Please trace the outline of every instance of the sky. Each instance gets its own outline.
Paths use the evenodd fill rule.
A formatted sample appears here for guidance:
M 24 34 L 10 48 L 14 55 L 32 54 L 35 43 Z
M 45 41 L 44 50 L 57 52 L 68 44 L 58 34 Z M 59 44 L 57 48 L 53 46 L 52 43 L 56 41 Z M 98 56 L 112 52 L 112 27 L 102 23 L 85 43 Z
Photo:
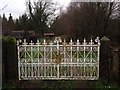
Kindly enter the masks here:
M 13 18 L 17 18 L 23 14 L 27 11 L 26 5 L 26 1 L 28 0 L 0 0 L 0 14 L 2 17 L 3 13 L 5 13 L 6 17 L 9 17 L 10 12 L 11 14 L 13 17 Z M 53 1 L 57 1 L 59 4 L 65 6 L 63 7 L 67 7 L 69 2 L 71 1 L 69 0 L 55 0 Z M 35 0 L 30 0 L 33 1 Z

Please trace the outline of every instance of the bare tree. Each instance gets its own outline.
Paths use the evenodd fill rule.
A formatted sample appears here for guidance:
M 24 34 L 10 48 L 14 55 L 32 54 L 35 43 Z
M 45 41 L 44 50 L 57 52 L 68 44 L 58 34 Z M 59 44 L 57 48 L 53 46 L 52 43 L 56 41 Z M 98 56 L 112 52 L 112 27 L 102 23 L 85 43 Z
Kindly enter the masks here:
M 61 15 L 61 19 L 64 20 L 62 24 L 60 25 L 66 25 L 66 27 L 62 27 L 65 29 L 64 32 L 65 33 L 73 35 L 73 37 L 78 37 L 82 38 L 84 37 L 88 37 L 90 38 L 92 36 L 103 36 L 108 34 L 109 24 L 110 19 L 111 21 L 111 17 L 113 13 L 115 8 L 114 8 L 116 4 L 113 2 L 92 2 L 86 3 L 80 2 L 82 3 L 75 2 L 77 3 L 71 3 L 69 7 L 67 8 L 67 12 L 64 13 L 62 17 Z M 63 19 L 64 18 L 66 19 Z

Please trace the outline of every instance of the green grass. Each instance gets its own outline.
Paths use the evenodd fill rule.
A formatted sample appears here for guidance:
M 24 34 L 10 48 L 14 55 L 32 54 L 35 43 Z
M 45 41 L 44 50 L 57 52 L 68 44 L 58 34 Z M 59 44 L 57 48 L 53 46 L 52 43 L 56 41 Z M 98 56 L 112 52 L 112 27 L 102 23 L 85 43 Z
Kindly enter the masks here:
M 70 87 L 72 90 L 72 88 L 76 88 L 77 86 L 76 85 L 76 81 L 72 81 L 62 80 L 59 80 L 55 81 L 44 81 L 42 84 L 42 88 L 69 88 L 69 89 L 70 90 Z
M 120 88 L 117 84 L 116 82 L 104 80 L 97 80 L 99 81 L 95 81 L 93 85 L 94 85 L 95 90 L 109 90 L 110 89 L 115 90 L 119 90 Z

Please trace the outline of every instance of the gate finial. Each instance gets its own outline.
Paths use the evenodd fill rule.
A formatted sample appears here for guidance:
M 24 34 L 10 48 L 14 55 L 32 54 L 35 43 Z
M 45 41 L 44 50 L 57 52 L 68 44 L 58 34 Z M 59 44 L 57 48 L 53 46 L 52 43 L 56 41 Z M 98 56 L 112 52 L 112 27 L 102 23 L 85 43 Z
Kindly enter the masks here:
M 39 45 L 40 43 L 39 39 L 37 39 L 37 43 L 35 44 Z
M 24 39 L 23 45 L 27 45 L 26 39 Z
M 99 45 L 100 43 L 99 37 L 98 36 L 95 40 L 95 43 L 96 41 Z
M 62 42 L 62 39 L 59 37 L 55 37 L 54 43 L 58 43 L 57 44 Z
M 86 45 L 87 43 L 86 44 L 86 39 L 84 37 L 84 41 L 83 44 Z

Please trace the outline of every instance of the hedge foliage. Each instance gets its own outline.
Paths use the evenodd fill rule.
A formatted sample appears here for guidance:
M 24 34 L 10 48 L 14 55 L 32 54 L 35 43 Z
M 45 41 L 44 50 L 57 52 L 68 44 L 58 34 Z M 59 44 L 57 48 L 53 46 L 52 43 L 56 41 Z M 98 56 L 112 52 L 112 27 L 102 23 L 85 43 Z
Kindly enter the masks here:
M 14 37 L 8 36 L 2 36 L 2 41 L 5 42 L 12 44 L 16 44 L 16 39 Z

